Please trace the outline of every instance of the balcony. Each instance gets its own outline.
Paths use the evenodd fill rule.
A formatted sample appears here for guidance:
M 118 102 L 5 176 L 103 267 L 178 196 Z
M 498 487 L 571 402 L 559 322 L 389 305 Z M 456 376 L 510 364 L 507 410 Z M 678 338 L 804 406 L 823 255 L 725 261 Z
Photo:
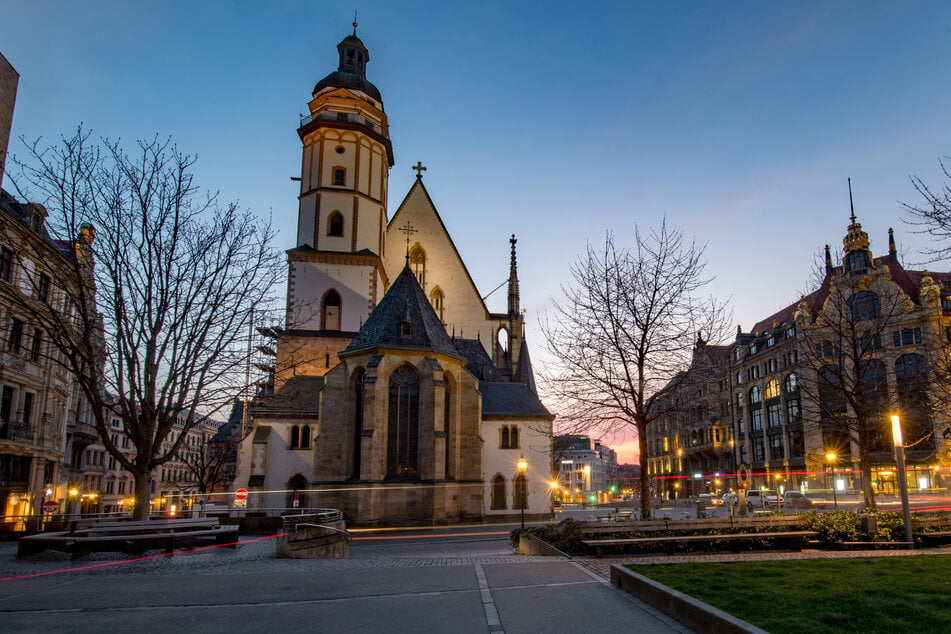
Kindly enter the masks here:
M 75 443 L 86 445 L 99 441 L 99 436 L 95 426 L 81 421 L 75 421 L 70 427 Z
M 4 422 L 0 424 L 0 440 L 6 440 L 19 443 L 28 444 L 33 444 L 36 437 L 36 426 L 20 422 Z

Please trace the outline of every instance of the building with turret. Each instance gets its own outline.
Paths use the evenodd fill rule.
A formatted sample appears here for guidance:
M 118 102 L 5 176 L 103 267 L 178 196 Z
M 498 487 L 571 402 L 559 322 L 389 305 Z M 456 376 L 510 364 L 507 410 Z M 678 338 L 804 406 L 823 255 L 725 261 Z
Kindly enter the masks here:
M 748 332 L 738 327 L 735 341 L 728 346 L 708 346 L 700 341 L 688 374 L 701 379 L 667 387 L 668 396 L 682 406 L 652 426 L 649 441 L 649 467 L 658 495 L 668 497 L 705 492 L 717 494 L 738 486 L 737 472 L 749 470 L 751 487 L 780 490 L 821 490 L 824 494 L 865 491 L 890 494 L 896 492 L 896 466 L 890 419 L 893 414 L 900 416 L 906 449 L 908 482 L 912 490 L 929 491 L 946 485 L 951 447 L 951 421 L 947 414 L 951 328 L 951 274 L 908 269 L 900 261 L 891 228 L 888 232 L 888 253 L 876 256 L 853 210 L 837 262 L 828 244 L 816 290 L 755 324 Z
M 519 298 L 515 235 L 510 238 L 508 298 L 504 312 L 489 311 L 423 181 L 424 165 L 416 163 L 417 178 L 390 218 L 388 214 L 388 174 L 395 162 L 381 92 L 365 76 L 370 54 L 355 32 L 338 43 L 339 68 L 315 84 L 308 112 L 297 131 L 303 145 L 296 247 L 288 250 L 287 310 L 283 328 L 271 329 L 276 339 L 273 392 L 250 408 L 252 424 L 240 446 L 235 486 L 248 488 L 248 507 L 331 507 L 343 509 L 354 522 L 365 525 L 481 520 L 490 516 L 549 513 L 551 503 L 548 486 L 553 418 L 537 397 Z M 521 457 L 529 464 L 524 474 L 516 467 Z

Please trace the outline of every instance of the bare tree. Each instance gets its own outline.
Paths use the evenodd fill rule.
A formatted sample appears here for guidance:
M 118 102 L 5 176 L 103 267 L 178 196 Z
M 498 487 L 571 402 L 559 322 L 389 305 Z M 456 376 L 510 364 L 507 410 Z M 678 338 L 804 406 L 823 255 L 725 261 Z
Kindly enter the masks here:
M 924 200 L 920 204 L 901 203 L 910 224 L 920 227 L 920 232 L 930 236 L 936 241 L 936 246 L 922 253 L 932 261 L 942 260 L 951 257 L 951 170 L 943 160 L 938 160 L 941 170 L 947 180 L 938 188 L 933 188 L 916 176 L 911 176 L 910 179 L 915 189 Z
M 228 404 L 244 383 L 249 333 L 255 306 L 267 304 L 281 273 L 281 260 L 271 246 L 274 233 L 269 222 L 257 219 L 233 203 L 220 204 L 216 194 L 202 194 L 192 172 L 196 160 L 165 140 L 140 141 L 129 154 L 117 141 L 93 142 L 81 126 L 74 135 L 46 148 L 34 141 L 24 161 L 13 159 L 18 171 L 14 181 L 20 195 L 41 202 L 49 212 L 52 237 L 67 241 L 74 255 L 72 269 L 62 272 L 50 301 L 37 301 L 25 292 L 18 300 L 18 309 L 49 334 L 53 358 L 74 374 L 90 410 L 103 445 L 135 479 L 135 518 L 148 518 L 152 470 L 177 456 L 190 428 Z M 135 450 L 128 457 L 113 443 L 107 424 L 111 416 L 119 416 Z
M 210 435 L 202 434 L 195 445 L 180 448 L 176 459 L 184 468 L 184 480 L 178 485 L 181 490 L 197 491 L 203 506 L 208 494 L 224 489 L 233 479 L 236 454 L 236 444 L 214 441 Z
M 685 241 L 679 229 L 669 229 L 665 220 L 658 229 L 644 235 L 636 228 L 633 250 L 617 247 L 613 234 L 607 233 L 602 251 L 591 247 L 571 269 L 573 284 L 563 288 L 564 302 L 555 304 L 555 317 L 542 325 L 548 349 L 555 359 L 543 376 L 551 395 L 568 406 L 567 418 L 576 431 L 609 433 L 632 429 L 637 432 L 641 471 L 640 498 L 642 517 L 650 517 L 651 505 L 647 461 L 647 431 L 650 424 L 676 405 L 662 395 L 665 386 L 688 368 L 698 331 L 719 340 L 727 331 L 728 317 L 723 305 L 712 297 L 702 298 L 697 295 L 711 279 L 704 276 L 704 246 Z

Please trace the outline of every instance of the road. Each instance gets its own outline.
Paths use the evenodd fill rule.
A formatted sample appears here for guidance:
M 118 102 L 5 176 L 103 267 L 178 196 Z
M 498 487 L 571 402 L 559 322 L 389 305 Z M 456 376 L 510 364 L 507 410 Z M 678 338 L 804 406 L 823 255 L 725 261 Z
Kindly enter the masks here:
M 586 632 L 593 630 L 671 633 L 686 631 L 679 624 L 618 590 L 576 560 L 514 555 L 508 543 L 508 527 L 477 526 L 430 530 L 356 532 L 349 558 L 336 560 L 275 560 L 273 538 L 247 542 L 237 549 L 216 549 L 129 561 L 115 565 L 107 553 L 74 562 L 57 553 L 45 553 L 30 560 L 16 560 L 14 543 L 0 544 L 0 619 L 6 632 L 113 632 L 117 631 L 258 632 L 279 628 L 321 632 L 445 632 L 457 633 Z

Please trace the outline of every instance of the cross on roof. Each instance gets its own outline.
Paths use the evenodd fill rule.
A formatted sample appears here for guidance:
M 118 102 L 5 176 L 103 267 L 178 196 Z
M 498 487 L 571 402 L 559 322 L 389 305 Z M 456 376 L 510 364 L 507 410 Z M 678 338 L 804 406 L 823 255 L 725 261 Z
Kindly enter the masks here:
M 406 261 L 407 267 L 409 264 L 409 248 L 411 237 L 411 235 L 419 232 L 413 227 L 408 220 L 405 225 L 399 227 L 399 231 L 403 232 L 406 236 Z
M 422 174 L 422 172 L 427 170 L 427 169 L 419 160 L 416 165 L 411 168 L 417 171 L 417 178 L 421 180 Z

